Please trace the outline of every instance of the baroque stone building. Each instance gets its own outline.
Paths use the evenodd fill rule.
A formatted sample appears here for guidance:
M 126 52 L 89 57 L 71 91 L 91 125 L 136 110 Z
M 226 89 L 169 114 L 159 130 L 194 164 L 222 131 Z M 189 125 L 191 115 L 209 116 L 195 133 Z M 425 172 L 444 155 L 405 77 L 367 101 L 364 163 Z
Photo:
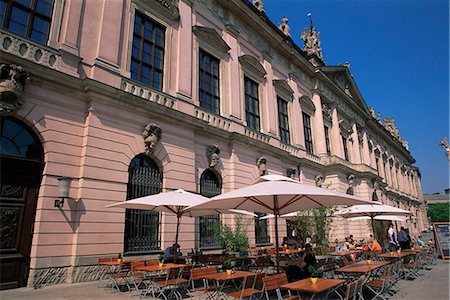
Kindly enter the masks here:
M 319 34 L 313 24 L 302 32 L 303 49 L 296 45 L 285 17 L 278 28 L 265 14 L 263 1 L 230 0 L 48 0 L 22 1 L 0 1 L 0 54 L 1 174 L 0 215 L 1 225 L 0 288 L 95 280 L 102 272 L 95 266 L 98 256 L 124 255 L 141 258 L 154 255 L 172 243 L 175 236 L 176 216 L 152 212 L 104 208 L 109 204 L 150 194 L 181 188 L 210 197 L 251 183 L 262 174 L 284 174 L 307 184 L 317 185 L 411 210 L 414 216 L 405 224 L 414 235 L 427 227 L 419 171 L 405 141 L 401 138 L 392 118 L 381 119 L 367 106 L 354 81 L 348 65 L 327 66 L 323 59 Z M 183 218 L 179 240 L 183 249 L 218 249 L 219 245 L 210 225 L 220 221 L 233 223 L 233 215 L 217 215 L 197 218 Z M 250 219 L 249 234 L 252 245 L 274 244 L 273 220 Z M 351 222 L 335 219 L 329 236 L 337 239 L 352 233 L 357 238 L 367 238 L 371 230 L 366 222 Z M 69 183 L 67 195 L 60 194 L 59 185 Z M 280 238 L 288 229 L 281 223 Z

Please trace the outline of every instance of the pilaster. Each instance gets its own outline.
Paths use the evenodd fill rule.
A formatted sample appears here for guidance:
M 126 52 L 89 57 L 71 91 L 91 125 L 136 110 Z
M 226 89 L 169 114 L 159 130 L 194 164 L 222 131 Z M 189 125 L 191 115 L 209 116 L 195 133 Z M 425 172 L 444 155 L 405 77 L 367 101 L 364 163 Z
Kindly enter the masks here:
M 313 140 L 315 152 L 318 156 L 322 156 L 327 155 L 325 135 L 324 124 L 323 119 L 322 104 L 320 96 L 318 92 L 313 92 L 312 100 L 316 108 L 315 114 L 312 119 L 313 126 L 312 130 L 313 134 Z

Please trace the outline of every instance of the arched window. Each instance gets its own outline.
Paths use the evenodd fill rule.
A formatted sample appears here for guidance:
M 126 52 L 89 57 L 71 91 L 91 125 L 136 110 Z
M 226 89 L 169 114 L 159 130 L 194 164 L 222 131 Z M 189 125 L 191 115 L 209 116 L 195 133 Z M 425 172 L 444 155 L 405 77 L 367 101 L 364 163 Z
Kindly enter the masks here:
M 124 250 L 125 254 L 142 254 L 151 252 L 155 250 L 160 250 L 159 225 L 159 213 L 145 210 L 127 209 L 125 220 L 125 233 Z M 144 154 L 140 154 L 131 161 L 129 168 L 129 178 L 127 190 L 127 200 L 159 193 L 162 191 L 162 175 L 156 163 L 150 158 Z
M 219 247 L 220 244 L 214 232 L 214 226 L 220 222 L 220 216 L 216 214 L 217 215 L 204 216 L 199 218 L 199 244 L 200 248 L 212 248 Z M 200 195 L 210 198 L 215 196 L 221 193 L 221 183 L 219 179 L 213 171 L 208 169 L 203 172 L 200 179 Z
M 0 126 L 0 154 L 3 156 L 19 157 L 37 161 L 43 161 L 43 153 L 40 141 L 34 133 L 26 126 L 13 119 L 1 117 Z

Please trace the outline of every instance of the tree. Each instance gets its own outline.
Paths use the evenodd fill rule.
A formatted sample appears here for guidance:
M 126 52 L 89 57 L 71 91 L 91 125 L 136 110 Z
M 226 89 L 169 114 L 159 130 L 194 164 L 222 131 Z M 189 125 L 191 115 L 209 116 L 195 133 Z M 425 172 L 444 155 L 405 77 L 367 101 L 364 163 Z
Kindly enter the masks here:
M 449 213 L 450 203 L 439 203 L 437 204 L 430 204 L 428 208 L 428 217 L 430 217 L 431 221 L 434 222 L 449 222 L 450 220 Z

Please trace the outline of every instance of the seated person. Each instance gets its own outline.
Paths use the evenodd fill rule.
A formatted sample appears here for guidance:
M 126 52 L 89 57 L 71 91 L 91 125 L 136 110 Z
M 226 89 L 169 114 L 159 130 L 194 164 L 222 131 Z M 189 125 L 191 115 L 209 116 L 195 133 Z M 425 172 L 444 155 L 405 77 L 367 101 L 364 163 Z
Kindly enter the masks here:
M 346 238 L 346 242 L 345 243 L 347 247 L 347 249 L 355 249 L 356 247 L 356 243 L 352 238 L 352 236 L 350 236 Z
M 315 268 L 317 263 L 316 258 L 311 245 L 309 244 L 305 244 L 305 256 L 304 254 L 303 260 L 299 267 L 300 267 L 301 271 L 300 278 L 301 279 L 307 278 L 311 276 L 311 274 L 309 271 L 309 266 L 313 266 Z
M 370 243 L 371 243 L 369 247 L 370 247 L 370 250 L 376 252 L 380 252 L 381 254 L 382 249 L 381 245 L 378 242 L 371 234 L 370 237 Z
M 164 253 L 164 263 L 169 263 L 169 262 L 173 263 L 176 259 L 176 262 L 181 262 L 185 260 L 181 258 L 182 254 L 183 253 L 179 252 L 180 246 L 178 243 L 175 243 L 171 246 L 166 248 L 165 252 Z
M 337 247 L 336 245 L 335 252 L 339 252 L 346 251 L 348 249 L 345 243 L 340 243 L 340 245 L 339 243 Z
M 421 245 L 422 247 L 426 246 L 425 242 L 422 240 L 420 239 L 423 237 L 419 236 L 417 241 L 420 247 Z
M 292 248 L 297 249 L 299 248 L 299 244 L 297 240 L 296 241 L 294 237 L 291 237 L 287 239 L 287 246 L 290 247 L 294 247 Z

